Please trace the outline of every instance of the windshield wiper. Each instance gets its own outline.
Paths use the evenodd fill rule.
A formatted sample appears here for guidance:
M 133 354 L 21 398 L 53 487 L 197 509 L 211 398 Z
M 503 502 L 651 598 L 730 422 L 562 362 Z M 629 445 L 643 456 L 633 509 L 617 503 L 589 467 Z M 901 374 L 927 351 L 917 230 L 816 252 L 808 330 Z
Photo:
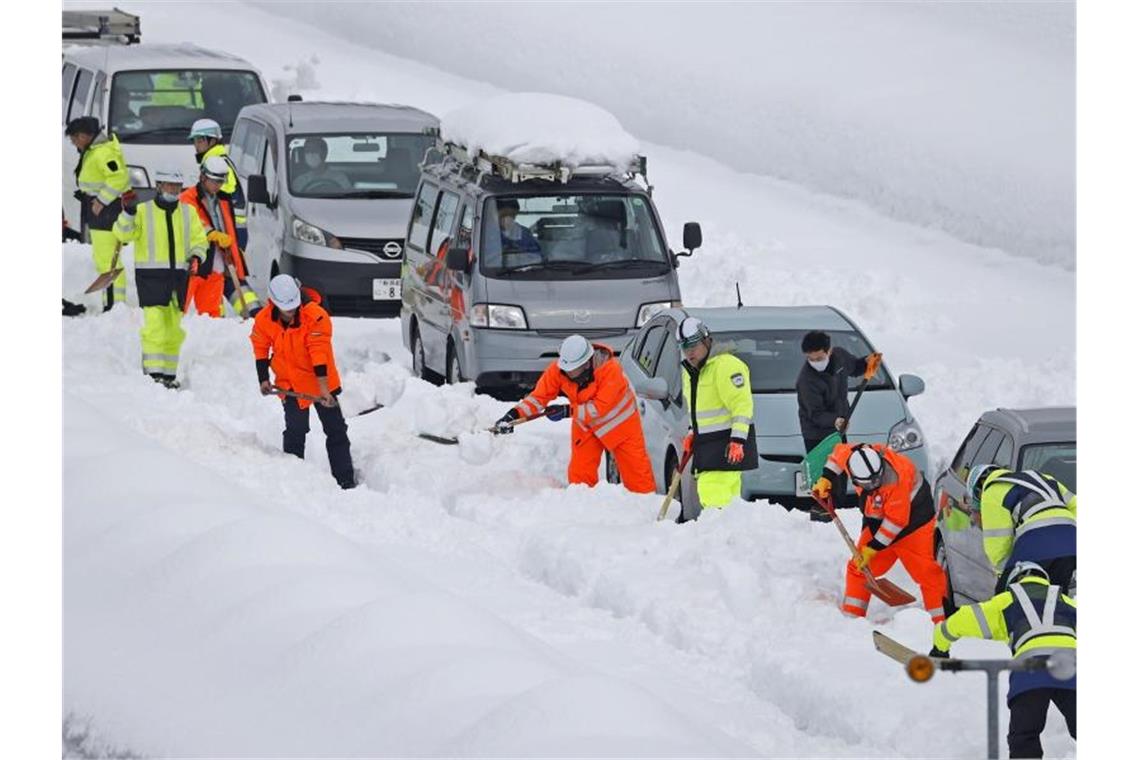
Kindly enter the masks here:
M 668 266 L 666 261 L 646 259 L 622 259 L 611 261 L 594 263 L 585 265 L 578 270 L 578 273 L 590 272 L 609 269 L 614 269 L 625 268 L 630 266 L 650 264 L 664 267 Z
M 179 133 L 187 132 L 189 128 L 182 126 L 168 126 L 149 129 L 118 135 L 120 142 L 129 142 L 138 138 L 154 135 L 174 132 Z
M 499 274 L 505 274 L 546 269 L 558 271 L 568 271 L 577 272 L 583 265 L 579 263 L 567 261 L 546 261 L 527 264 L 516 267 L 500 270 Z
M 411 198 L 413 194 L 396 190 L 371 189 L 367 190 L 354 191 L 330 197 L 343 198 Z

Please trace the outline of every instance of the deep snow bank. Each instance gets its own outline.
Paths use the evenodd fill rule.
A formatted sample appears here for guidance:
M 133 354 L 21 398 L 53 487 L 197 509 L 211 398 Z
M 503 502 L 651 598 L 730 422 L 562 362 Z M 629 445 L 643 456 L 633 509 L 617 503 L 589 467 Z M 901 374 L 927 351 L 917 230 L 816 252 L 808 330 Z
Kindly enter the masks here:
M 623 3 L 584 6 L 574 3 L 255 3 L 275 15 L 290 17 L 357 43 L 509 89 L 553 92 L 593 101 L 614 113 L 627 129 L 642 139 L 702 153 L 738 169 L 782 178 L 835 195 L 856 198 L 896 218 L 942 228 L 965 240 L 1072 267 L 1075 259 L 1075 6 L 1071 3 Z M 453 43 L 439 44 L 445 31 Z

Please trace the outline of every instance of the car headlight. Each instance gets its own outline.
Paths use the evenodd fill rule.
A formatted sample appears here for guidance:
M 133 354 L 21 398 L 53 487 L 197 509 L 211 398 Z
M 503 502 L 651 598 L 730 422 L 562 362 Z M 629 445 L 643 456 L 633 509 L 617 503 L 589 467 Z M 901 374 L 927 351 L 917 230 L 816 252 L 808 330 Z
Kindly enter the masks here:
M 521 307 L 495 304 L 475 304 L 472 309 L 470 320 L 472 326 L 497 329 L 526 329 L 527 325 L 524 312 Z
M 149 178 L 145 168 L 141 167 L 128 165 L 128 176 L 129 182 L 132 188 L 150 188 Z
M 905 451 L 917 448 L 923 445 L 924 441 L 921 429 L 913 422 L 904 420 L 891 428 L 888 438 L 888 446 L 896 451 Z
M 292 221 L 292 236 L 299 241 L 310 244 L 338 249 L 343 247 L 340 241 L 333 235 L 315 226 L 294 217 Z
M 637 318 L 635 327 L 640 327 L 655 316 L 665 310 L 674 307 L 678 307 L 682 304 L 676 301 L 664 301 L 644 304 L 640 307 Z

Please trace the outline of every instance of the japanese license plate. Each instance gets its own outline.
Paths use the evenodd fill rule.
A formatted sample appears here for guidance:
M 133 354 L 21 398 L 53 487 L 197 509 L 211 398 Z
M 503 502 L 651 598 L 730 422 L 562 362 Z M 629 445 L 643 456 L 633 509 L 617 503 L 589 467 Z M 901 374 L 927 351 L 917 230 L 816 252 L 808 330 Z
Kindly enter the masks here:
M 374 300 L 399 300 L 401 297 L 401 280 L 398 278 L 374 278 L 372 290 Z

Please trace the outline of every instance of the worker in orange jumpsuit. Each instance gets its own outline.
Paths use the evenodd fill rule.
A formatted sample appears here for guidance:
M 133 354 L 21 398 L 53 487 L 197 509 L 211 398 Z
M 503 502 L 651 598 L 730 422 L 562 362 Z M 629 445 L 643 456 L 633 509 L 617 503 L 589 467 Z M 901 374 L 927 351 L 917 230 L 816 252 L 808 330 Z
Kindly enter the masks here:
M 534 417 L 543 414 L 554 421 L 571 415 L 571 455 L 568 471 L 568 483 L 595 486 L 598 481 L 598 470 L 603 451 L 609 451 L 615 461 L 622 482 L 628 490 L 638 493 L 650 493 L 656 491 L 652 469 L 645 445 L 636 398 L 612 349 L 601 344 L 592 344 L 581 335 L 571 335 L 563 341 L 558 359 L 546 369 L 531 392 L 496 423 L 496 430 L 501 433 L 511 432 L 515 420 Z M 559 395 L 565 396 L 570 403 L 546 406 Z
M 246 315 L 252 317 L 261 309 L 261 303 L 246 280 L 247 274 L 244 258 L 238 246 L 233 203 L 230 195 L 220 190 L 230 170 L 227 162 L 221 156 L 210 156 L 202 162 L 199 182 L 181 193 L 180 200 L 196 209 L 206 231 L 212 251 L 197 274 L 204 278 L 195 288 L 193 301 L 198 314 L 223 317 L 223 299 L 229 299 L 235 312 L 241 314 L 244 308 Z M 240 288 L 236 288 L 227 269 L 226 258 L 233 264 Z
M 857 546 L 860 554 L 847 563 L 846 587 L 842 610 L 852 616 L 865 617 L 871 595 L 861 570 L 865 566 L 874 577 L 882 576 L 898 559 L 920 587 L 925 608 L 936 625 L 945 619 L 943 601 L 947 586 L 945 574 L 933 555 L 935 515 L 930 487 L 923 475 L 909 459 L 883 444 L 838 444 L 826 461 L 822 477 L 813 485 L 813 495 L 826 500 L 846 472 L 855 486 L 863 518 L 863 525 Z

